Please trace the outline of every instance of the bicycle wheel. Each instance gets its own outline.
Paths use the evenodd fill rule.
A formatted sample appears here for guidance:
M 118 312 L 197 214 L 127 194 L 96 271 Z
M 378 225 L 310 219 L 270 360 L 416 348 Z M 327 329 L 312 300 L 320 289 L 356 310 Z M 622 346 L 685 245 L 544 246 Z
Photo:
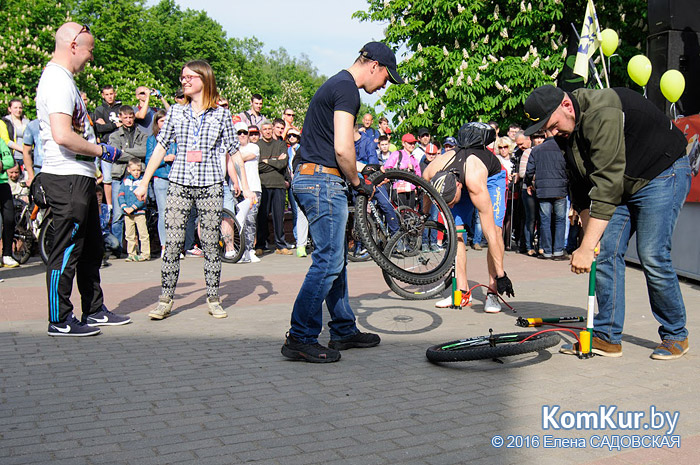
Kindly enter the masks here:
M 21 264 L 26 263 L 32 255 L 34 244 L 34 237 L 31 228 L 31 223 L 29 207 L 24 201 L 18 199 L 14 199 L 15 215 L 15 229 L 13 237 L 12 252 L 12 258 Z
M 426 352 L 426 357 L 432 362 L 451 362 L 488 359 L 539 351 L 553 346 L 559 343 L 561 339 L 557 333 L 549 332 L 538 334 L 524 342 L 520 342 L 536 333 L 530 332 L 518 332 L 514 333 L 494 334 L 453 341 L 429 347 Z
M 404 247 L 411 253 L 420 257 L 424 229 L 439 231 L 443 237 L 444 247 L 440 254 L 435 254 L 419 267 L 414 267 L 412 262 L 392 260 L 392 254 L 381 247 L 372 231 L 367 198 L 358 195 L 356 209 L 359 234 L 370 255 L 381 268 L 393 277 L 410 284 L 430 284 L 442 278 L 452 266 L 456 252 L 456 232 L 453 218 L 446 203 L 429 182 L 409 172 L 401 170 L 388 170 L 384 172 L 377 172 L 369 178 L 374 185 L 389 184 L 388 194 L 384 189 L 377 189 L 377 195 L 387 195 L 395 211 L 400 223 L 400 230 L 391 237 L 401 234 Z M 428 215 L 424 215 L 421 205 L 427 203 L 434 205 L 438 213 L 442 215 L 444 225 L 431 220 Z M 424 256 L 413 261 L 428 258 Z M 398 251 L 404 253 L 400 246 Z
M 346 227 L 347 255 L 348 260 L 352 262 L 363 262 L 368 261 L 372 258 L 363 246 L 357 231 L 355 216 L 355 208 L 353 205 L 349 205 L 348 210 L 348 219 Z
M 222 260 L 227 263 L 235 263 L 240 260 L 245 249 L 245 240 L 241 233 L 241 229 L 233 213 L 227 209 L 223 209 L 220 230 L 220 235 L 219 244 Z
M 399 232 L 390 239 L 384 250 L 384 255 L 400 268 L 409 272 L 423 272 L 432 268 L 433 264 L 441 262 L 444 255 L 449 248 L 447 242 L 447 236 L 443 236 L 443 242 L 441 246 L 434 244 L 430 246 L 422 241 L 422 236 L 417 236 L 407 232 Z M 383 269 L 383 277 L 390 289 L 400 296 L 410 300 L 426 300 L 438 295 L 451 286 L 451 269 L 449 269 L 432 283 L 418 284 L 403 281 L 402 278 L 395 278 Z M 444 231 L 444 225 L 431 221 L 426 221 L 424 231 L 427 238 L 435 231 L 435 237 L 439 237 L 437 232 Z
M 39 248 L 41 257 L 44 264 L 48 264 L 49 255 L 51 251 L 53 246 L 54 236 L 55 230 L 54 232 L 53 217 L 48 217 L 44 219 L 39 236 Z
M 447 289 L 451 288 L 452 279 L 449 273 L 445 279 L 441 279 L 433 283 L 425 284 L 411 284 L 403 282 L 389 275 L 386 271 L 382 270 L 384 280 L 392 291 L 401 297 L 408 300 L 426 300 L 431 299 L 441 294 Z

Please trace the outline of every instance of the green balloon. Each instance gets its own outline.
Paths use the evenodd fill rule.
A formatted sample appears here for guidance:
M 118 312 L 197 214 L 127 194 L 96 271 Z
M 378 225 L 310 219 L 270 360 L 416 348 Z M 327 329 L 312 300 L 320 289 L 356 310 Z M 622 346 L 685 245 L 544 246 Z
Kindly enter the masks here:
M 635 55 L 628 63 L 628 68 L 627 66 L 628 73 L 631 79 L 640 86 L 644 87 L 648 82 L 651 75 L 652 67 L 651 63 L 645 55 Z
M 680 98 L 684 91 L 685 85 L 685 80 L 683 74 L 676 70 L 667 70 L 662 76 L 660 80 L 660 88 L 663 94 L 671 103 L 675 103 Z
M 605 56 L 609 56 L 613 55 L 618 46 L 619 39 L 618 35 L 614 30 L 610 29 L 606 29 L 601 32 L 601 48 Z

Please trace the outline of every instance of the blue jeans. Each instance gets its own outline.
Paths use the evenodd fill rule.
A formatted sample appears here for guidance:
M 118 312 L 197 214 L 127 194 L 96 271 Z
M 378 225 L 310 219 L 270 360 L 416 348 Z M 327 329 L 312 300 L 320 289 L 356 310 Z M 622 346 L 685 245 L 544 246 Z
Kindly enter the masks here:
M 681 208 L 690 189 L 691 176 L 688 159 L 685 155 L 632 196 L 623 204 L 617 207 L 601 239 L 600 253 L 597 260 L 596 291 L 599 311 L 594 320 L 594 334 L 604 340 L 616 344 L 621 342 L 625 312 L 625 264 L 624 257 L 630 237 L 636 232 L 638 254 L 646 279 L 651 308 L 654 316 L 660 324 L 658 332 L 662 339 L 681 340 L 687 338 L 686 312 L 676 273 L 673 267 L 671 256 L 671 238 Z
M 290 334 L 303 343 L 311 344 L 316 343 L 322 328 L 322 302 L 326 303 L 331 319 L 329 323 L 331 340 L 347 338 L 358 332 L 355 321 L 355 317 L 349 303 L 346 266 L 347 262 L 347 245 L 345 239 L 345 234 L 348 215 L 348 190 L 344 182 L 340 177 L 319 172 L 313 175 L 302 175 L 297 172 L 292 180 L 293 191 L 302 210 L 308 219 L 310 232 L 315 244 L 315 248 L 311 256 L 312 262 L 294 304 L 292 313 Z
M 525 247 L 528 251 L 535 250 L 534 244 L 535 230 L 535 225 L 538 207 L 536 198 L 528 193 L 526 188 L 521 190 L 521 195 L 525 213 L 524 234 Z
M 227 181 L 223 183 L 223 193 L 224 197 L 223 202 L 223 207 L 231 212 L 235 215 L 236 211 L 236 205 L 237 203 L 229 186 L 229 184 Z
M 427 245 L 437 245 L 437 237 L 438 229 L 436 228 L 431 230 L 427 229 L 423 229 L 422 240 L 422 244 Z M 438 217 L 439 212 L 437 206 L 432 204 L 428 215 L 429 219 L 437 223 Z
M 106 252 L 118 251 L 121 247 L 116 237 L 110 233 L 102 233 L 103 241 Z
M 112 227 L 111 225 L 112 234 L 116 237 L 120 244 L 123 244 L 124 232 L 124 225 L 123 212 L 119 204 L 118 196 L 122 184 L 122 180 L 112 179 L 112 203 L 113 207 L 112 214 Z
M 290 187 L 287 191 L 288 202 L 289 204 L 289 208 L 292 213 L 293 235 L 295 239 L 295 243 L 299 243 L 297 232 L 297 203 L 293 193 L 293 189 Z
M 391 203 L 386 186 L 381 186 L 376 188 L 376 191 L 374 197 L 377 201 L 379 210 L 383 212 L 389 233 L 393 235 L 399 230 L 400 226 L 396 211 Z
M 472 229 L 473 235 L 473 244 L 477 244 L 481 245 L 483 240 L 483 232 L 480 221 L 478 210 L 474 208 L 473 219 L 473 225 Z
M 167 196 L 167 192 L 169 183 L 168 179 L 155 177 L 153 179 L 153 190 L 155 195 L 158 212 L 158 234 L 161 247 L 165 247 L 166 242 L 165 219 L 165 211 Z
M 545 257 L 558 256 L 563 255 L 566 242 L 567 201 L 565 197 L 558 199 L 538 199 L 539 203 L 540 221 L 540 248 L 543 249 Z M 552 242 L 552 221 L 554 224 L 554 236 Z

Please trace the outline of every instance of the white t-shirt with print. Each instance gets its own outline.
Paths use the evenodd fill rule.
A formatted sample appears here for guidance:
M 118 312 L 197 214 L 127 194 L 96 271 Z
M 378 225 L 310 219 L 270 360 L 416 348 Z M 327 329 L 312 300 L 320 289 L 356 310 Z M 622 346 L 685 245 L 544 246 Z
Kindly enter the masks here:
M 38 116 L 40 123 L 40 135 L 43 146 L 44 158 L 41 172 L 59 175 L 80 175 L 95 178 L 95 158 L 77 155 L 54 141 L 51 131 L 49 115 L 55 113 L 71 115 L 73 131 L 79 134 L 90 142 L 96 143 L 94 131 L 88 118 L 87 110 L 81 98 L 72 73 L 65 68 L 53 62 L 49 62 L 43 72 L 37 90 L 36 104 Z

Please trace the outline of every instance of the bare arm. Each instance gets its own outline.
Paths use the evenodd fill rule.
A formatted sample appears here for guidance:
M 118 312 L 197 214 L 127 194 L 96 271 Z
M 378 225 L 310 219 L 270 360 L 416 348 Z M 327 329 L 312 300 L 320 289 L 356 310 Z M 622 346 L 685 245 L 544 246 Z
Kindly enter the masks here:
M 96 157 L 102 156 L 102 149 L 99 145 L 89 142 L 72 130 L 72 119 L 71 115 L 60 113 L 53 113 L 49 115 L 52 137 L 56 143 L 77 154 Z
M 360 182 L 357 171 L 355 149 L 353 136 L 354 132 L 354 116 L 349 113 L 342 111 L 334 111 L 334 148 L 338 164 L 347 181 L 353 186 L 358 186 Z
M 251 152 L 252 153 L 241 154 L 242 159 L 244 162 L 256 159 L 257 157 L 257 155 L 256 154 Z
M 27 172 L 28 177 L 26 183 L 28 187 L 31 183 L 35 175 L 33 164 L 32 150 L 32 146 L 27 145 L 23 145 L 23 155 L 24 167 Z
M 238 184 L 243 193 L 244 197 L 252 201 L 257 199 L 257 196 L 250 190 L 245 169 L 244 168 L 244 162 L 239 151 L 230 156 L 229 161 L 227 164 L 230 176 L 234 180 L 234 175 L 238 180 Z M 230 172 L 233 167 L 234 173 Z
M 488 253 L 491 257 L 494 264 L 497 277 L 502 277 L 504 273 L 503 263 L 504 247 L 502 235 L 496 226 L 493 215 L 493 207 L 487 187 L 487 179 L 488 173 L 486 168 L 483 163 L 475 157 L 469 157 L 466 163 L 465 176 L 465 184 L 469 192 L 470 198 L 473 204 L 478 210 L 483 232 L 488 242 Z
M 153 176 L 154 173 L 160 165 L 166 153 L 166 149 L 159 143 L 157 143 L 154 149 L 140 184 L 134 192 L 134 195 L 141 201 L 145 200 L 147 193 L 148 185 Z
M 162 96 L 160 98 L 166 112 L 169 110 L 170 106 L 170 105 L 167 100 L 166 100 L 164 96 L 160 95 Z
M 142 107 L 140 107 L 138 111 L 135 114 L 135 118 L 138 119 L 144 119 L 146 116 L 148 112 L 150 100 L 150 90 L 146 90 L 146 99 Z

